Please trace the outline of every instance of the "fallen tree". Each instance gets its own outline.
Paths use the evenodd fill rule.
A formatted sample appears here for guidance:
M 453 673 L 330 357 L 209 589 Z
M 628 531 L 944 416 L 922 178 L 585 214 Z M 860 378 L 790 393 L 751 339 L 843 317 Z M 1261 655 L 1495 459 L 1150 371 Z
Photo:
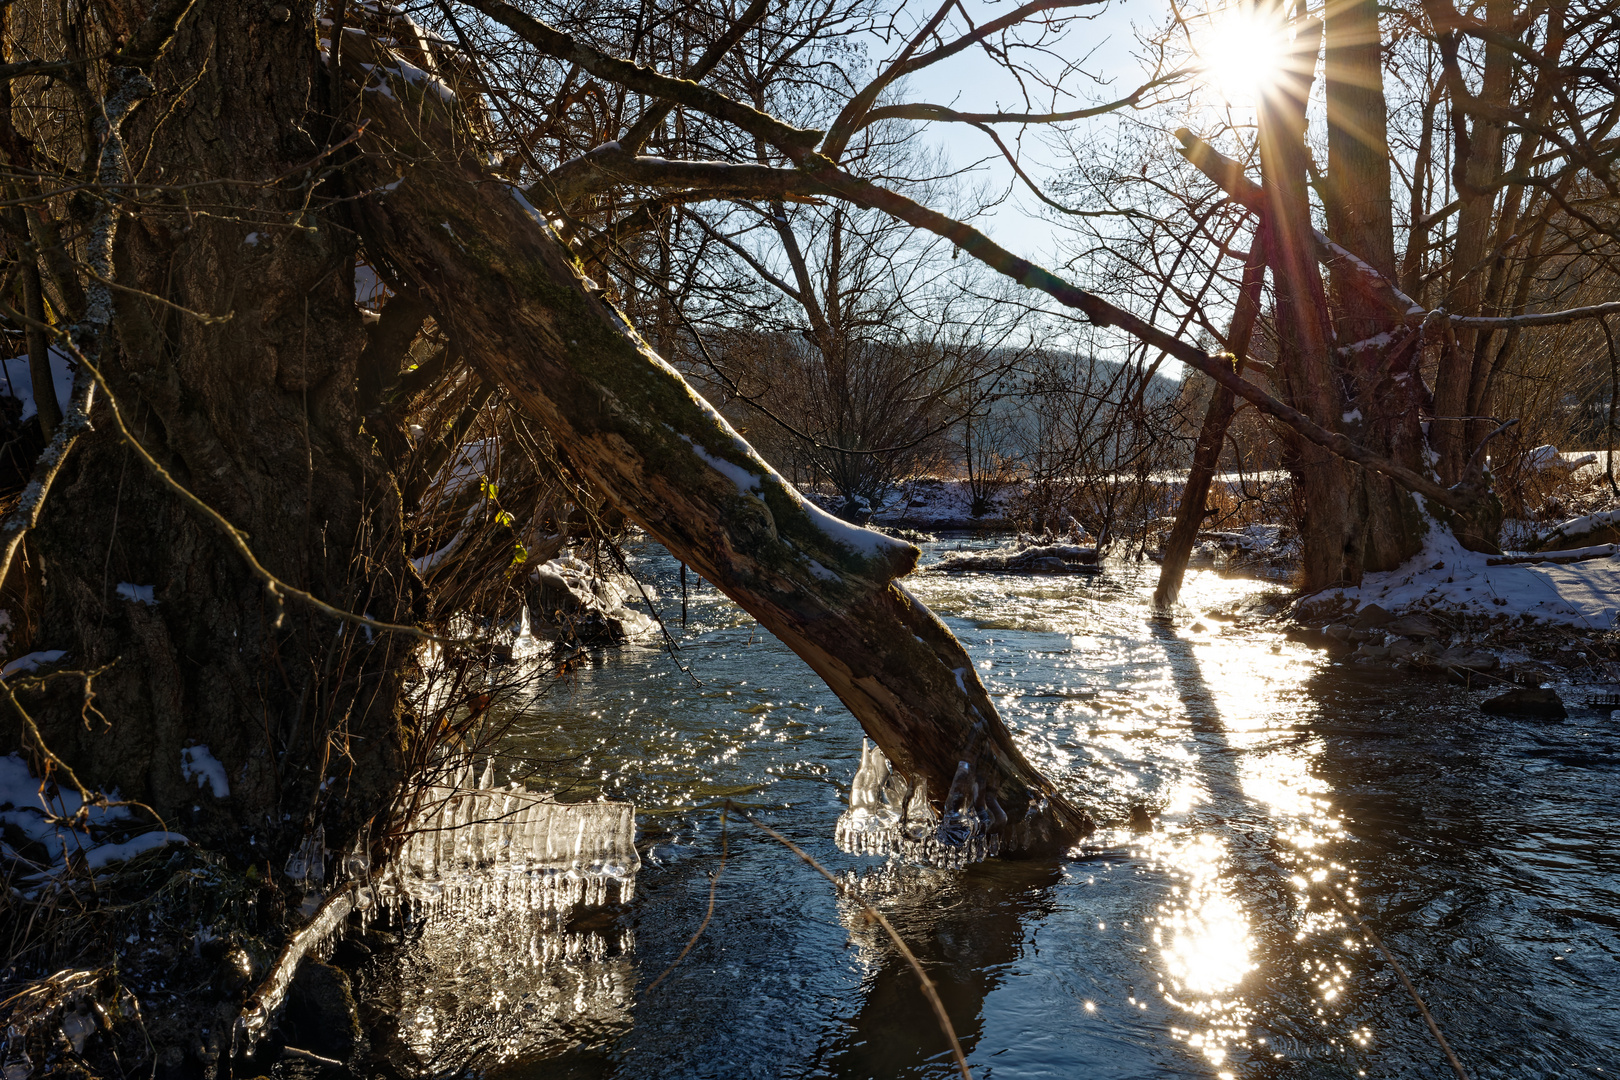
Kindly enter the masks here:
M 395 285 L 426 303 L 462 352 L 551 433 L 570 466 L 685 563 L 703 575 L 803 658 L 842 699 L 900 774 L 926 791 L 947 825 L 972 835 L 998 835 L 1002 850 L 1062 849 L 1092 829 L 1090 817 L 1065 799 L 1019 752 L 960 644 L 936 616 L 895 580 L 914 569 L 919 552 L 909 544 L 841 522 L 802 498 L 645 342 L 594 286 L 521 191 L 490 173 L 459 98 L 371 38 L 350 37 L 343 58 L 345 78 L 361 89 L 353 122 L 366 125 L 348 178 L 368 196 L 357 203 L 366 252 L 399 275 Z

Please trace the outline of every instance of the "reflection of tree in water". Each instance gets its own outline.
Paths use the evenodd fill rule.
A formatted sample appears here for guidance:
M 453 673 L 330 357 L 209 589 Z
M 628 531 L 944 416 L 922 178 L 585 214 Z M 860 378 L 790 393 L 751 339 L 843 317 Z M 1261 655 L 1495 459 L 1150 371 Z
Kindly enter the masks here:
M 932 978 L 965 1052 L 971 1057 L 981 1033 L 984 999 L 997 988 L 1008 965 L 1021 957 L 1027 923 L 1050 914 L 1055 906 L 1050 890 L 1062 879 L 1057 862 L 995 859 L 953 874 L 891 865 L 862 879 L 861 895 L 883 912 Z M 827 1074 L 836 1077 L 897 1077 L 931 1064 L 954 1073 L 947 1042 L 911 968 L 876 925 L 869 924 L 860 906 L 844 901 L 839 911 L 862 960 L 871 966 L 863 1004 L 827 1055 Z

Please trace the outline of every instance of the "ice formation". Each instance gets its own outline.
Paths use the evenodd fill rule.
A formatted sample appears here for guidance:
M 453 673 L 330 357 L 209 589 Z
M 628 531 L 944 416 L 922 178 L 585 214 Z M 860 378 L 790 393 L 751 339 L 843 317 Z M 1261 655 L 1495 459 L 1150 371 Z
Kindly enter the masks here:
M 583 970 L 631 950 L 630 931 L 581 933 L 568 929 L 568 920 L 581 910 L 622 902 L 631 895 L 640 860 L 634 844 L 634 807 L 627 803 L 559 803 L 522 789 L 493 787 L 493 762 L 486 762 L 481 778 L 470 759 L 447 771 L 442 783 L 426 789 L 394 862 L 375 875 L 362 852 L 350 852 L 332 865 L 321 829 L 314 830 L 289 860 L 284 873 L 314 900 L 310 921 L 287 942 L 270 975 L 246 1005 L 235 1027 L 241 1049 L 258 1041 L 281 1004 L 302 959 L 327 952 L 356 916 L 363 925 L 381 916 L 391 924 L 415 924 L 420 931 L 406 967 L 445 970 L 401 991 L 402 1039 L 428 1065 L 443 1058 L 432 1038 L 443 1035 L 443 984 L 476 975 L 478 970 L 507 972 L 515 987 L 481 984 L 484 1001 L 531 998 L 515 1028 L 499 1037 L 498 1061 L 534 1044 L 533 1023 L 580 1008 L 599 997 L 610 1014 L 628 1006 L 634 975 L 614 970 Z M 480 1042 L 501 1026 L 465 1017 L 459 1035 L 478 1044 L 465 1053 L 482 1057 L 491 1049 Z M 562 1001 L 550 1001 L 542 986 L 568 992 Z M 428 1032 L 421 1047 L 409 1035 L 417 1030 Z M 328 895 L 318 891 L 329 878 L 334 886 Z
M 475 1074 L 500 1063 L 536 1058 L 578 1039 L 578 1031 L 628 1025 L 636 980 L 633 932 L 627 928 L 577 929 L 569 920 L 582 911 L 628 900 L 641 862 L 634 845 L 634 807 L 612 802 L 562 804 L 522 790 L 494 788 L 489 770 L 475 788 L 470 765 L 453 782 L 428 792 L 409 840 L 378 889 L 378 899 L 390 922 L 412 922 L 420 926 L 408 955 L 397 957 L 398 972 L 379 982 L 382 1006 L 399 1021 L 396 1054 L 409 1054 L 408 1068 L 419 1075 Z
M 442 902 L 472 896 L 518 910 L 564 914 L 578 905 L 599 906 L 624 899 L 632 891 L 640 860 L 634 845 L 634 809 L 631 804 L 610 802 L 562 804 L 522 790 L 491 787 L 487 768 L 484 783 L 474 788 L 470 763 L 453 783 L 428 790 L 408 839 L 382 885 L 390 900 L 403 904 L 413 916 L 429 913 Z
M 451 918 L 436 918 L 421 926 L 407 955 L 396 956 L 394 967 L 373 981 L 376 997 L 368 1004 L 397 1019 L 396 1039 L 388 1054 L 408 1076 L 475 1076 L 488 1074 L 494 1066 L 541 1059 L 563 1047 L 577 1045 L 584 1031 L 600 1035 L 630 1026 L 637 977 L 631 929 L 577 930 L 554 927 L 535 919 L 512 918 L 497 907 L 472 907 Z
M 983 792 L 971 764 L 961 761 L 943 803 L 943 815 L 936 815 L 928 798 L 926 780 L 914 786 L 890 764 L 882 752 L 863 738 L 861 761 L 851 786 L 850 807 L 839 819 L 834 837 L 841 849 L 857 854 L 896 855 L 907 863 L 942 868 L 960 867 L 997 854 L 1007 817 L 993 796 Z

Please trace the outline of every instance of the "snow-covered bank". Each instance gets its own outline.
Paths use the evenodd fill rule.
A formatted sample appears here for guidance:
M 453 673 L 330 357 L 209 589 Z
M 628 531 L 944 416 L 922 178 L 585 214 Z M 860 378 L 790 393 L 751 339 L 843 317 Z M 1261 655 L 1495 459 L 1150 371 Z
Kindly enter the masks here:
M 1530 561 L 1512 557 L 1492 556 L 1463 549 L 1447 529 L 1432 528 L 1420 553 L 1395 571 L 1367 575 L 1359 587 L 1331 590 L 1301 600 L 1300 616 L 1309 620 L 1311 611 L 1375 605 L 1392 612 L 1445 611 L 1466 615 L 1535 620 L 1598 631 L 1614 629 L 1620 617 L 1620 558 L 1612 550 L 1606 555 L 1594 548 L 1595 557 L 1572 562 Z

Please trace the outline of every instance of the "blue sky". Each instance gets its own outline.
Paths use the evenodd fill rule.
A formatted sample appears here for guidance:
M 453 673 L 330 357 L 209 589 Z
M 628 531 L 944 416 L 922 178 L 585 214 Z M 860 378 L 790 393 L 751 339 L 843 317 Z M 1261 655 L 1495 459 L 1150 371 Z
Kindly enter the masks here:
M 1057 108 L 1075 108 L 1122 96 L 1141 82 L 1143 69 L 1136 57 L 1132 21 L 1151 21 L 1164 15 L 1162 5 L 1115 3 L 1098 7 L 1095 19 L 1070 31 L 1065 40 L 1066 60 L 1090 53 L 1085 68 L 1093 80 L 1072 79 L 1078 98 L 1057 104 Z M 979 50 L 968 50 L 910 78 L 900 99 L 910 102 L 925 102 L 968 111 L 1022 110 L 1025 105 L 1014 80 Z M 1009 200 L 977 224 L 999 243 L 1018 254 L 1048 266 L 1056 262 L 1056 234 L 1051 222 L 1041 213 L 1039 201 L 1018 184 Z M 1002 191 L 1015 178 L 988 137 L 970 125 L 934 123 L 925 126 L 924 137 L 947 153 L 953 165 L 960 168 L 985 157 L 989 159 L 977 174 L 993 188 Z M 1026 129 L 1021 158 L 1026 172 L 1042 184 L 1062 166 L 1060 160 L 1049 153 L 1038 127 Z M 1009 5 L 970 0 L 965 4 L 977 23 L 987 21 L 1005 12 Z M 999 125 L 999 133 L 1010 146 L 1018 133 L 1017 125 Z

